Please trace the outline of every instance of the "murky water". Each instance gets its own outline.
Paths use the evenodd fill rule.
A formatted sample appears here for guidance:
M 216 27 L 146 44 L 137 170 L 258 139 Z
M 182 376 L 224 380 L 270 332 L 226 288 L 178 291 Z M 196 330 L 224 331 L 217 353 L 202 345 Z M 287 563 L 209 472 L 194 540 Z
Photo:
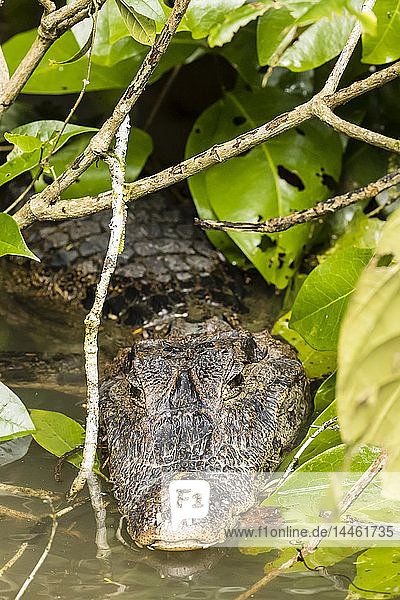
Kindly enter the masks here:
M 170 599 L 200 600 L 204 599 L 233 600 L 264 576 L 264 564 L 271 560 L 271 553 L 254 556 L 246 556 L 237 549 L 174 553 L 132 549 L 122 544 L 117 535 L 119 517 L 113 497 L 105 490 L 108 503 L 106 520 L 109 551 L 100 553 L 95 542 L 96 527 L 91 504 L 87 502 L 58 519 L 58 527 L 50 553 L 24 594 L 26 600 L 41 598 L 80 599 L 103 599 L 117 597 L 137 600 Z M 78 312 L 69 314 L 40 302 L 34 305 L 29 301 L 9 297 L 3 304 L 3 312 L 0 316 L 0 340 L 2 353 L 47 352 L 49 356 L 57 352 L 80 354 L 82 313 Z M 49 506 L 38 498 L 19 497 L 0 489 L 0 519 L 1 525 L 0 570 L 21 547 L 25 549 L 21 556 L 0 578 L 0 600 L 14 599 L 21 586 L 37 562 L 49 539 L 52 523 L 48 516 Z M 0 467 L 0 482 L 49 490 L 61 497 L 55 503 L 56 509 L 67 506 L 64 496 L 76 472 L 68 463 L 63 468 L 62 483 L 56 483 L 53 477 L 55 459 L 32 440 L 25 457 Z M 49 385 L 49 376 L 31 386 L 8 382 L 1 373 L 4 382 L 9 384 L 29 408 L 43 408 L 62 412 L 79 421 L 84 422 L 83 395 L 78 387 L 73 394 L 74 385 Z M 284 599 L 305 596 L 315 596 L 329 600 L 338 600 L 346 597 L 346 591 L 336 588 L 333 581 L 311 572 L 284 574 L 258 591 L 254 598 Z M 266 324 L 276 302 L 270 299 L 267 306 L 260 307 L 264 300 L 255 297 L 247 325 L 255 329 Z M 105 355 L 112 356 L 125 335 L 113 324 L 107 323 L 101 333 Z M 340 571 L 353 575 L 352 560 L 341 565 Z M 258 322 L 253 321 L 256 313 Z

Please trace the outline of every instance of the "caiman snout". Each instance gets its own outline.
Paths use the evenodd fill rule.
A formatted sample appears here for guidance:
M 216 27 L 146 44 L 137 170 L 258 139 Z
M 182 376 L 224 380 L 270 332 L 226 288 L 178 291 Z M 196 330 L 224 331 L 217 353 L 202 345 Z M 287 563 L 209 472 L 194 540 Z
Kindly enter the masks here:
M 181 473 L 174 478 L 168 477 L 162 478 L 160 493 L 153 497 L 153 502 L 148 502 L 150 495 L 146 494 L 147 506 L 140 517 L 136 513 L 130 521 L 128 515 L 128 530 L 131 536 L 139 546 L 150 546 L 159 550 L 181 551 L 205 548 L 226 542 L 227 536 L 232 536 L 232 532 L 241 514 L 245 512 L 255 503 L 257 494 L 255 477 L 250 474 L 220 473 Z M 229 541 L 234 545 L 238 541 L 233 538 Z

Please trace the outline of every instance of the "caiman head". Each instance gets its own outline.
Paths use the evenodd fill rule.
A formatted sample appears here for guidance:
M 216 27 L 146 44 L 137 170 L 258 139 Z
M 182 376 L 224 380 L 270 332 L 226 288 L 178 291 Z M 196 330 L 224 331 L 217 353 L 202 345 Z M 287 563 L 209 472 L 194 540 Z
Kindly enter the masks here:
M 291 346 L 272 338 L 266 331 L 255 335 L 243 330 L 233 330 L 214 321 L 206 323 L 201 331 L 187 335 L 172 334 L 165 339 L 141 341 L 121 355 L 112 378 L 103 383 L 101 391 L 101 412 L 108 439 L 111 477 L 121 512 L 126 516 L 128 531 L 137 544 L 172 550 L 184 550 L 205 547 L 224 541 L 226 529 L 235 525 L 239 515 L 255 505 L 257 493 L 254 478 L 254 472 L 272 470 L 279 462 L 282 452 L 292 448 L 310 409 L 310 404 L 304 371 Z M 183 520 L 177 528 L 173 521 L 168 492 L 172 479 L 177 479 L 183 483 L 182 499 L 187 501 L 191 486 L 183 485 L 189 480 L 208 480 L 209 502 L 207 514 L 197 518 Z

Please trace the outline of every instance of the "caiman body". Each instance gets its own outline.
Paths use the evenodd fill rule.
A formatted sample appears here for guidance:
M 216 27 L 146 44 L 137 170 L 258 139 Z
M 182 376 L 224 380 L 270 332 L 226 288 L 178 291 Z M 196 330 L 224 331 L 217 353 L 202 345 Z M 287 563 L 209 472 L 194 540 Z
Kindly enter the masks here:
M 274 469 L 285 451 L 293 447 L 310 411 L 310 403 L 304 371 L 293 349 L 266 332 L 254 334 L 239 328 L 233 329 L 219 318 L 208 319 L 214 315 L 223 315 L 232 323 L 237 323 L 236 313 L 243 311 L 244 287 L 252 288 L 251 277 L 228 265 L 193 225 L 193 213 L 168 197 L 155 195 L 137 202 L 129 212 L 125 242 L 104 314 L 117 319 L 133 331 L 138 326 L 183 312 L 188 313 L 192 328 L 173 328 L 166 338 L 140 341 L 115 361 L 112 373 L 101 387 L 101 413 L 108 439 L 111 477 L 121 512 L 126 516 L 129 533 L 138 544 L 174 551 L 204 547 L 223 541 L 225 528 L 233 526 L 239 515 L 254 505 L 258 491 L 252 474 Z M 29 246 L 43 258 L 42 264 L 17 260 L 2 263 L 1 283 L 7 290 L 35 290 L 39 294 L 80 302 L 89 309 L 107 243 L 109 214 L 105 213 L 71 222 L 39 224 L 25 235 Z M 208 516 L 182 525 L 177 532 L 171 522 L 170 508 L 164 498 L 162 482 L 178 477 L 201 479 L 206 472 L 211 488 Z M 268 299 L 258 313 L 268 313 Z M 153 328 L 159 338 L 161 332 Z
M 292 348 L 287 344 L 275 339 L 267 332 L 252 334 L 244 330 L 234 330 L 219 320 L 213 319 L 197 326 L 197 330 L 187 334 L 173 331 L 166 339 L 141 341 L 125 352 L 115 363 L 113 376 L 104 382 L 101 389 L 101 412 L 108 438 L 111 477 L 121 512 L 127 519 L 128 532 L 138 544 L 166 550 L 184 550 L 205 547 L 224 541 L 226 529 L 234 526 L 240 516 L 255 504 L 259 490 L 255 472 L 274 470 L 285 451 L 292 448 L 310 411 L 310 404 L 305 373 Z M 207 480 L 210 487 L 209 509 L 206 516 L 185 521 L 177 528 L 173 526 L 168 488 L 172 479 Z

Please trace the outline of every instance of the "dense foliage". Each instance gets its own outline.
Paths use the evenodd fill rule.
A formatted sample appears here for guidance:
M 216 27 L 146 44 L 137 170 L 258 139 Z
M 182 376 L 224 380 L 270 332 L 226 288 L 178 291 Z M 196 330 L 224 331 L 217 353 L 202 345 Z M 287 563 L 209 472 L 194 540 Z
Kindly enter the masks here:
M 315 414 L 306 439 L 320 426 L 337 416 L 341 428 L 324 428 L 301 455 L 296 470 L 283 485 L 295 492 L 298 472 L 339 470 L 351 454 L 355 471 L 365 471 L 377 456 L 377 447 L 388 449 L 390 470 L 400 472 L 397 425 L 400 409 L 400 211 L 396 188 L 322 219 L 272 234 L 233 231 L 208 233 L 211 241 L 235 264 L 256 268 L 268 283 L 284 291 L 283 314 L 272 330 L 294 344 L 310 378 L 322 381 L 315 398 Z M 174 39 L 151 80 L 155 82 L 176 65 L 189 64 L 208 54 L 216 55 L 236 71 L 235 85 L 198 115 L 186 142 L 185 157 L 191 157 L 210 147 L 244 133 L 303 103 L 321 89 L 336 57 L 341 52 L 358 18 L 362 27 L 362 39 L 347 67 L 344 84 L 350 84 L 400 57 L 400 8 L 397 0 L 377 0 L 373 12 L 361 13 L 361 0 L 288 0 L 284 2 L 233 0 L 193 0 Z M 315 119 L 189 179 L 189 189 L 200 217 L 218 220 L 259 222 L 305 209 L 332 196 L 368 184 L 397 166 L 396 157 L 381 149 L 352 140 Z M 85 93 L 126 88 L 171 11 L 169 3 L 156 0 L 107 0 L 100 11 L 65 33 L 52 46 L 24 87 L 25 94 L 66 94 L 80 91 L 88 68 L 88 50 L 92 46 L 90 83 Z M 30 122 L 23 95 L 7 112 L 0 127 L 5 142 L 13 146 L 0 170 L 0 186 L 29 171 L 39 193 L 84 149 L 97 127 L 78 123 L 68 124 L 59 137 L 64 122 L 50 119 Z M 79 425 L 61 414 L 34 410 L 30 416 L 13 392 L 0 383 L 0 441 L 32 433 L 39 444 L 58 456 L 80 443 L 85 432 Z M 393 137 L 399 137 L 398 80 L 337 110 L 343 118 Z M 399 583 L 391 571 L 394 561 L 392 548 L 372 548 L 357 558 L 357 587 L 384 591 L 389 598 Z M 108 170 L 104 163 L 92 167 L 62 195 L 67 198 L 95 195 L 110 188 Z M 137 178 L 153 149 L 149 133 L 135 128 L 129 145 L 126 176 L 129 182 Z M 0 213 L 0 255 L 13 254 L 36 258 L 25 245 L 16 223 L 8 214 Z M 36 29 L 15 34 L 2 45 L 10 73 L 15 70 L 35 38 Z M 311 566 L 333 564 L 355 551 L 351 548 L 328 549 L 323 546 L 312 556 Z M 265 567 L 269 571 L 284 563 L 295 551 L 289 548 L 274 562 Z M 385 494 L 400 499 L 400 490 L 389 478 Z M 283 462 L 282 469 L 288 466 L 294 453 Z M 267 502 L 272 505 L 278 501 L 273 494 Z M 374 507 L 364 517 L 373 519 Z M 379 597 L 365 591 L 363 597 Z M 79 465 L 77 455 L 69 461 Z

